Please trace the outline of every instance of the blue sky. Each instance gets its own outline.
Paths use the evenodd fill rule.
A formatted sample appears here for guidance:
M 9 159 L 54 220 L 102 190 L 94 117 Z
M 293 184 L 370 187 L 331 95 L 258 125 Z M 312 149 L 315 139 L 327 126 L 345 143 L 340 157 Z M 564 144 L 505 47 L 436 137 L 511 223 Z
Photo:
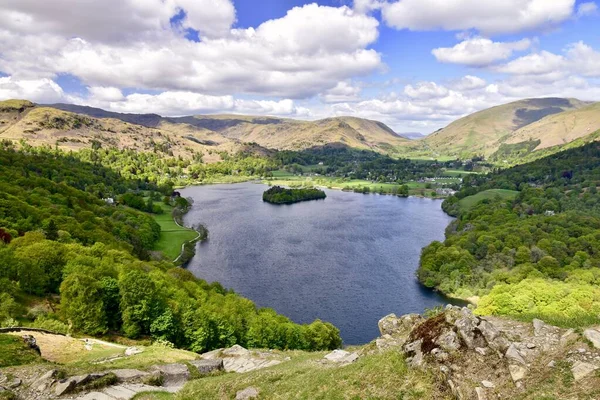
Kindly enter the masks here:
M 351 115 L 383 121 L 399 132 L 414 131 L 429 133 L 466 114 L 498 104 L 528 97 L 564 96 L 600 101 L 600 17 L 596 3 L 588 0 L 486 0 L 333 0 L 313 2 L 294 0 L 147 0 L 142 6 L 135 0 L 107 0 L 101 4 L 83 4 L 75 0 L 47 0 L 43 5 L 33 0 L 9 0 L 0 12 L 0 98 L 24 97 L 40 103 L 67 102 L 89 105 L 122 112 L 154 112 L 164 115 L 216 113 L 239 113 L 286 116 L 294 118 L 315 119 L 336 115 Z

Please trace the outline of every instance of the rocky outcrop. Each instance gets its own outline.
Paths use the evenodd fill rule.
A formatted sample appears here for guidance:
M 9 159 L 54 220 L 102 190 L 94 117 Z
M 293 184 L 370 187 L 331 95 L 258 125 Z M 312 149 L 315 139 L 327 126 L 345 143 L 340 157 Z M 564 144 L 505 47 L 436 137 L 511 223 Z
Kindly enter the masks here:
M 348 364 L 356 361 L 359 357 L 358 353 L 354 352 L 352 353 L 342 350 L 338 349 L 324 356 L 324 359 L 328 361 L 340 364 Z
M 495 317 L 481 317 L 474 315 L 470 309 L 448 306 L 441 313 L 428 319 L 412 314 L 400 317 L 390 314 L 378 322 L 382 336 L 375 341 L 377 351 L 399 350 L 406 355 L 409 365 L 415 368 L 437 370 L 449 392 L 457 399 L 476 399 L 509 398 L 510 386 L 515 393 L 522 393 L 528 384 L 537 378 L 531 376 L 534 363 L 535 373 L 539 375 L 540 370 L 555 368 L 556 362 L 547 360 L 551 354 L 562 358 L 567 352 L 566 362 L 575 381 L 585 380 L 595 375 L 595 371 L 600 370 L 600 353 L 582 348 L 568 351 L 569 347 L 581 339 L 573 330 L 566 330 L 548 324 L 538 319 L 529 324 Z M 584 336 L 594 348 L 600 347 L 600 330 L 590 328 L 584 332 Z
M 227 372 L 232 372 L 243 373 L 255 370 L 274 366 L 279 364 L 285 360 L 280 356 L 272 352 L 268 352 L 250 351 L 238 345 L 235 345 L 227 349 L 218 349 L 201 355 L 203 359 L 208 360 L 222 359 L 223 365 L 223 369 Z

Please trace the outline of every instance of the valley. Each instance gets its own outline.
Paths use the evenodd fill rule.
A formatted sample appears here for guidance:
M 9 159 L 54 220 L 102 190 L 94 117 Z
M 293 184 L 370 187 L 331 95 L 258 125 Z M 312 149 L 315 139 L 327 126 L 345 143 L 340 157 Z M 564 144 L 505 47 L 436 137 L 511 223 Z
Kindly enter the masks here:
M 69 105 L 41 106 L 23 101 L 1 102 L 0 198 L 0 258 L 6 267 L 0 271 L 0 326 L 37 328 L 83 337 L 97 337 L 132 346 L 149 346 L 143 363 L 131 364 L 146 374 L 167 351 L 155 346 L 179 349 L 173 363 L 195 361 L 199 354 L 236 345 L 278 351 L 277 358 L 293 360 L 279 371 L 290 383 L 277 388 L 277 393 L 310 393 L 317 398 L 333 393 L 296 384 L 292 374 L 305 373 L 317 380 L 345 374 L 352 380 L 360 367 L 368 369 L 374 386 L 382 385 L 377 370 L 401 371 L 397 385 L 420 384 L 420 391 L 405 390 L 407 398 L 455 396 L 450 380 L 469 393 L 472 389 L 459 378 L 439 377 L 428 366 L 420 373 L 411 363 L 413 352 L 377 328 L 379 319 L 390 312 L 427 314 L 431 321 L 444 303 L 469 304 L 477 319 L 503 318 L 511 325 L 542 319 L 560 329 L 581 332 L 596 325 L 600 295 L 596 291 L 598 218 L 598 155 L 596 106 L 572 99 L 526 100 L 469 116 L 432 135 L 414 140 L 401 138 L 380 123 L 354 118 L 337 118 L 312 122 L 228 115 L 165 118 L 153 115 L 118 114 Z M 210 399 L 218 385 L 227 384 L 235 393 L 251 385 L 276 398 L 263 384 L 271 372 L 271 366 L 246 378 L 210 376 L 189 383 L 177 394 L 139 394 L 137 398 L 193 398 L 201 393 Z M 302 193 L 325 192 L 325 199 L 277 206 L 262 201 L 263 193 L 278 185 Z M 327 352 L 343 345 L 360 359 L 334 371 L 318 366 Z M 32 359 L 17 348 L 11 371 L 0 366 L 0 373 L 34 375 L 47 360 Z M 70 374 L 107 370 L 93 365 L 78 349 L 72 361 L 56 360 Z M 542 384 L 542 364 L 526 378 L 528 388 L 555 393 L 566 388 Z M 497 373 L 509 382 L 501 390 L 506 394 L 522 383 L 498 364 Z M 387 398 L 391 392 L 357 391 L 350 392 Z M 564 357 L 552 351 L 539 357 Z M 472 357 L 469 349 L 455 357 Z M 303 140 L 291 140 L 276 129 Z

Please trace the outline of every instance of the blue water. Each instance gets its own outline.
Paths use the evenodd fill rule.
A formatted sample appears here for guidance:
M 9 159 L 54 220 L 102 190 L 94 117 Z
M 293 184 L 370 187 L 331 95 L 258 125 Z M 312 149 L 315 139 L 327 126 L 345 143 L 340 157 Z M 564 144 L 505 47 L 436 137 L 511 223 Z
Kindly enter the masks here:
M 358 194 L 327 190 L 327 199 L 284 205 L 274 205 L 262 202 L 262 194 L 268 187 L 260 184 L 244 183 L 231 185 L 214 185 L 190 187 L 182 190 L 182 196 L 194 198 L 193 207 L 183 220 L 188 225 L 203 223 L 209 229 L 209 240 L 198 245 L 196 255 L 187 266 L 195 275 L 210 282 L 217 281 L 252 300 L 259 306 L 272 308 L 299 323 L 308 323 L 317 318 L 331 322 L 339 328 L 345 344 L 362 344 L 370 341 L 379 335 L 377 323 L 380 318 L 390 313 L 402 314 L 422 311 L 449 301 L 441 296 L 420 286 L 415 276 L 421 249 L 434 240 L 443 240 L 445 228 L 451 220 L 441 209 L 441 200 Z

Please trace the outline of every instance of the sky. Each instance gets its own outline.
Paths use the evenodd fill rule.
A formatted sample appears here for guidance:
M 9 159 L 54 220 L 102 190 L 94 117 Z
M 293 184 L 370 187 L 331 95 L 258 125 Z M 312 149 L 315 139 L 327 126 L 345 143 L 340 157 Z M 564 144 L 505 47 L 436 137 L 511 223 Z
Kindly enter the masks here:
M 266 115 L 313 120 L 335 116 L 348 115 L 382 121 L 398 132 L 430 133 L 467 114 L 499 104 L 531 97 L 570 97 L 600 102 L 600 11 L 595 1 L 583 0 L 328 0 L 314 2 L 298 0 L 61 0 L 0 0 L 0 99 L 23 98 L 42 104 L 65 102 L 130 113 L 155 113 L 166 116 L 220 113 Z

